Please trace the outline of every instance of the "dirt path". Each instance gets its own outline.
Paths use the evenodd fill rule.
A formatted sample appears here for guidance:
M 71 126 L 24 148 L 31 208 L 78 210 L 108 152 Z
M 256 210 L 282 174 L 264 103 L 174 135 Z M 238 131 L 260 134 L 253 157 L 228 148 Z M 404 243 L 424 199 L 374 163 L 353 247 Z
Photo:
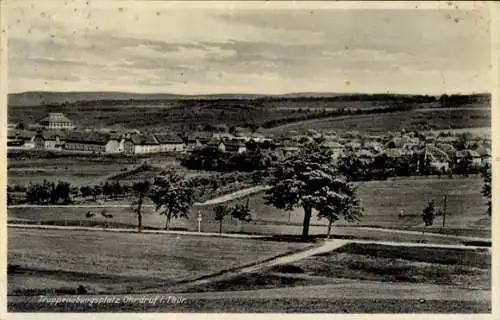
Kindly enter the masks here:
M 195 203 L 195 205 L 200 206 L 211 205 L 215 204 L 222 203 L 236 199 L 246 196 L 254 194 L 264 190 L 267 190 L 271 187 L 267 186 L 254 186 L 256 187 L 252 187 L 244 189 L 228 194 L 217 197 L 206 201 L 202 203 Z
M 264 186 L 260 185 L 244 189 L 231 193 L 219 196 L 201 203 L 194 203 L 194 206 L 201 206 L 217 204 L 222 203 L 233 200 L 243 197 L 251 195 L 270 188 L 269 186 Z M 131 204 L 90 204 L 68 205 L 35 205 L 30 204 L 26 205 L 12 205 L 7 208 L 46 208 L 50 207 L 59 208 L 129 208 Z M 154 207 L 154 205 L 149 205 L 145 204 L 144 207 Z
M 399 242 L 392 242 L 360 240 L 325 240 L 322 245 L 284 256 L 279 257 L 260 263 L 249 266 L 236 269 L 232 271 L 203 278 L 179 285 L 168 288 L 169 292 L 181 292 L 187 289 L 213 282 L 226 280 L 245 273 L 251 273 L 263 269 L 278 265 L 283 265 L 298 261 L 318 254 L 330 252 L 340 248 L 349 243 L 373 244 L 377 244 L 393 246 L 418 247 L 430 247 L 456 249 L 477 249 L 479 247 L 459 245 L 433 244 L 422 244 Z M 491 248 L 487 249 L 491 252 Z
M 286 264 L 294 262 L 314 255 L 327 252 L 338 249 L 348 243 L 350 241 L 344 240 L 335 240 L 333 241 L 325 241 L 322 245 L 306 249 L 302 251 L 279 257 L 249 266 L 242 267 L 237 269 L 212 276 L 204 277 L 202 279 L 198 279 L 185 283 L 179 285 L 175 285 L 167 288 L 162 288 L 158 287 L 146 289 L 145 292 L 158 292 L 158 290 L 164 290 L 166 289 L 170 292 L 181 292 L 190 288 L 217 281 L 226 280 L 244 273 L 249 273 L 257 271 L 261 269 L 277 265 Z

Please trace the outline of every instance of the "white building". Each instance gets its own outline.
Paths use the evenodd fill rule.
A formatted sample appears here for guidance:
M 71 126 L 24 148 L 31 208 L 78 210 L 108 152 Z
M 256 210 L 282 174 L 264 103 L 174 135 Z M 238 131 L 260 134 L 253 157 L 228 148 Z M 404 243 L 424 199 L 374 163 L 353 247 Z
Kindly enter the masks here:
M 75 128 L 73 121 L 67 118 L 64 114 L 60 113 L 49 113 L 48 116 L 39 121 L 39 125 L 44 129 L 49 130 L 71 130 Z

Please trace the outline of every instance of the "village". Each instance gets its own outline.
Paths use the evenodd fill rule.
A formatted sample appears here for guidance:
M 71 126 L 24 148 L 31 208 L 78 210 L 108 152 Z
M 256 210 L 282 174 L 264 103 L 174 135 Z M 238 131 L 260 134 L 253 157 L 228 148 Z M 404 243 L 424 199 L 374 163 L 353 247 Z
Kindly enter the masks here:
M 322 145 L 330 150 L 335 160 L 349 154 L 360 160 L 372 160 L 381 155 L 389 159 L 395 160 L 407 157 L 417 156 L 423 161 L 427 161 L 435 172 L 446 173 L 461 163 L 471 168 L 479 168 L 491 163 L 491 138 L 487 136 L 474 135 L 467 133 L 439 132 L 407 132 L 403 129 L 396 133 L 389 133 L 383 136 L 365 135 L 355 132 L 348 132 L 337 135 L 334 131 L 319 133 L 312 129 L 306 134 L 289 133 L 281 136 L 266 136 L 261 133 L 238 128 L 229 133 L 227 129 L 219 132 L 201 132 L 183 133 L 166 131 L 141 132 L 135 129 L 117 131 L 109 129 L 81 128 L 63 114 L 52 112 L 35 124 L 9 124 L 7 142 L 9 151 L 24 150 L 35 152 L 46 151 L 65 153 L 95 155 L 121 155 L 127 157 L 137 155 L 160 154 L 184 154 L 203 149 L 210 149 L 227 154 L 243 154 L 256 146 L 261 150 L 270 150 L 277 158 L 284 158 L 298 151 L 300 146 L 318 137 L 324 139 Z

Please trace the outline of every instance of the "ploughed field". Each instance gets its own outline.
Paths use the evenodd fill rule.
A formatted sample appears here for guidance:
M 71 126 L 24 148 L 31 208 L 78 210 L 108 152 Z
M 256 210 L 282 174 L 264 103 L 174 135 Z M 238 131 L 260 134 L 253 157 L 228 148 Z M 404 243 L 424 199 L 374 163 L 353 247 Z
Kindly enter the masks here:
M 308 244 L 275 242 L 259 240 L 163 234 L 159 235 L 130 233 L 115 233 L 91 231 L 37 230 L 10 228 L 8 234 L 8 294 L 75 293 L 75 289 L 82 284 L 90 293 L 109 292 L 125 293 L 137 291 L 147 287 L 168 286 L 180 281 L 187 280 L 270 258 L 275 256 L 305 248 Z
M 344 226 L 370 226 L 415 230 L 422 231 L 421 213 L 430 200 L 435 199 L 436 210 L 443 207 L 443 196 L 447 193 L 446 218 L 446 232 L 450 234 L 489 237 L 491 233 L 491 220 L 486 213 L 486 201 L 480 192 L 483 182 L 479 176 L 449 178 L 445 177 L 413 177 L 392 179 L 388 181 L 357 182 L 359 199 L 366 212 L 359 223 L 348 224 L 341 220 L 334 225 L 333 234 L 351 235 Z M 120 207 L 95 207 L 91 205 L 80 207 L 14 207 L 8 209 L 9 222 L 15 222 L 66 225 L 122 227 L 135 228 L 137 221 L 135 211 L 130 206 L 132 199 L 119 202 Z M 248 197 L 249 205 L 253 213 L 253 221 L 249 223 L 242 223 L 228 217 L 223 221 L 222 232 L 237 232 L 261 234 L 300 234 L 303 217 L 303 210 L 298 208 L 290 212 L 280 210 L 265 204 L 263 191 Z M 198 227 L 196 217 L 202 215 L 201 228 L 203 232 L 219 232 L 219 223 L 214 218 L 213 205 L 197 206 L 191 208 L 190 219 L 173 219 L 170 225 L 172 229 L 196 231 Z M 146 203 L 143 210 L 143 227 L 159 230 L 164 227 L 165 217 L 157 214 L 151 203 Z M 311 234 L 322 234 L 326 232 L 326 220 L 318 220 L 314 215 L 312 221 Z M 442 217 L 437 217 L 434 226 L 426 229 L 437 231 L 442 227 Z M 227 206 L 238 203 L 245 203 L 247 197 L 226 202 Z M 113 218 L 105 218 L 100 212 L 105 209 L 107 214 L 112 214 Z M 90 218 L 85 217 L 88 211 L 96 215 Z M 398 217 L 402 209 L 405 216 Z

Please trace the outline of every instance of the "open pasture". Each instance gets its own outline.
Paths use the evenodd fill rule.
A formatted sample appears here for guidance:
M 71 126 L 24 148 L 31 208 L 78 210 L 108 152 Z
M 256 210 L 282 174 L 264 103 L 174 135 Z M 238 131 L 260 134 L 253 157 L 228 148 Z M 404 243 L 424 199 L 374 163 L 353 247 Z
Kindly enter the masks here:
M 274 127 L 264 131 L 269 134 L 283 134 L 290 131 L 295 131 L 299 133 L 305 133 L 311 129 L 319 131 L 326 131 L 330 130 L 341 131 L 357 131 L 372 134 L 377 134 L 386 133 L 390 131 L 396 132 L 402 129 L 411 130 L 431 130 L 466 129 L 480 127 L 487 127 L 491 126 L 491 110 L 482 108 L 470 108 L 462 110 L 460 108 L 448 109 L 441 109 L 437 108 L 435 109 L 422 111 L 418 109 L 388 113 L 361 115 L 351 115 L 318 119 L 300 121 Z
M 443 207 L 443 195 L 447 194 L 447 206 L 446 227 L 457 232 L 469 230 L 472 234 L 476 230 L 488 235 L 491 231 L 491 221 L 486 212 L 486 202 L 480 193 L 483 181 L 477 176 L 448 178 L 444 177 L 415 177 L 394 179 L 386 181 L 357 182 L 359 198 L 366 212 L 361 221 L 351 225 L 372 226 L 420 230 L 422 211 L 430 200 L 435 199 L 436 210 Z M 128 202 L 122 202 L 123 207 L 115 207 L 105 208 L 114 217 L 109 220 L 100 215 L 102 208 L 82 207 L 61 207 L 9 208 L 9 219 L 25 219 L 42 223 L 74 225 L 106 225 L 118 227 L 135 227 L 137 222 L 136 214 L 129 205 L 133 199 Z M 300 234 L 303 217 L 303 210 L 298 208 L 290 212 L 280 210 L 265 204 L 264 191 L 248 197 L 249 205 L 253 213 L 253 222 L 241 223 L 227 216 L 223 223 L 223 232 L 238 232 L 264 234 Z M 196 216 L 202 214 L 201 230 L 207 232 L 219 232 L 219 223 L 214 218 L 213 205 L 193 206 L 190 213 L 190 219 L 173 219 L 170 228 L 197 231 Z M 164 227 L 165 217 L 157 214 L 150 204 L 143 209 L 143 223 L 145 227 L 159 229 Z M 314 234 L 326 232 L 326 220 L 319 220 L 313 215 L 311 232 Z M 246 198 L 225 202 L 227 206 L 246 202 Z M 95 212 L 97 216 L 90 218 L 85 218 L 88 211 Z M 337 222 L 336 226 L 350 225 L 341 220 Z M 441 228 L 441 220 L 437 219 L 435 228 Z M 342 228 L 333 229 L 333 233 L 340 232 Z M 405 217 L 398 217 L 402 209 Z
M 122 292 L 138 288 L 163 284 L 167 285 L 270 258 L 274 256 L 305 248 L 307 244 L 293 243 L 284 243 L 246 239 L 235 239 L 178 235 L 127 234 L 90 231 L 36 230 L 10 228 L 8 235 L 8 263 L 12 272 L 9 273 L 9 292 L 20 290 L 71 287 L 76 288 L 80 283 L 91 290 L 99 292 Z

